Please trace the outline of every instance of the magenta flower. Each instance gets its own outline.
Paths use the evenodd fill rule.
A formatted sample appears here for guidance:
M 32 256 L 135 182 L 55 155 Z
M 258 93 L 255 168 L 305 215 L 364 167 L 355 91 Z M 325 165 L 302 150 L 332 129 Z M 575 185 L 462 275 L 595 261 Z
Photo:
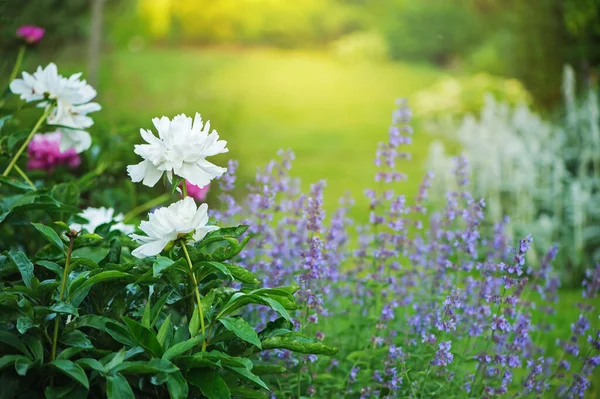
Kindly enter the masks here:
M 194 185 L 187 181 L 186 182 L 188 195 L 193 198 L 199 201 L 205 201 L 210 187 L 210 185 L 208 185 L 201 187 Z
M 21 27 L 16 31 L 16 36 L 22 39 L 27 43 L 30 44 L 35 44 L 40 41 L 44 37 L 45 29 L 37 26 L 29 25 L 25 25 Z
M 42 134 L 36 134 L 28 146 L 28 152 L 29 158 L 27 166 L 29 170 L 36 169 L 42 169 L 50 172 L 56 167 L 60 165 L 65 165 L 70 168 L 74 168 L 80 165 L 81 159 L 73 147 L 64 152 L 60 152 L 61 133 L 57 131 L 52 133 Z

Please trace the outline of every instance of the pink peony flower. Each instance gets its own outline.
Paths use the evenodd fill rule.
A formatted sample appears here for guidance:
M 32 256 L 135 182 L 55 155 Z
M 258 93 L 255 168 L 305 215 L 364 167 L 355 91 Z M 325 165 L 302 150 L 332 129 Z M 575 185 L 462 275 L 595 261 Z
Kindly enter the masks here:
M 60 165 L 66 165 L 70 168 L 74 168 L 80 165 L 81 159 L 73 147 L 62 153 L 59 148 L 61 140 L 61 132 L 54 132 L 45 134 L 36 134 L 28 146 L 28 152 L 29 158 L 27 166 L 29 170 L 36 169 L 42 169 L 50 172 L 56 167 Z
M 192 184 L 187 181 L 186 182 L 188 195 L 193 198 L 199 201 L 205 201 L 210 187 L 210 185 L 207 185 L 203 187 L 200 187 Z
M 21 27 L 16 31 L 16 36 L 22 39 L 27 43 L 30 44 L 35 44 L 40 41 L 43 37 L 46 29 L 31 25 L 25 25 Z

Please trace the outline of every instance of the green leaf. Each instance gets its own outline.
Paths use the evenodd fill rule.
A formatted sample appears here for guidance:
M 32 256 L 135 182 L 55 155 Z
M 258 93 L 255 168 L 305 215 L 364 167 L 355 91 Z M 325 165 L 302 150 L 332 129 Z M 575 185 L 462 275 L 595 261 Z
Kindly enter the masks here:
M 130 374 L 134 375 L 143 374 L 170 373 L 173 373 L 179 370 L 175 365 L 168 360 L 154 358 L 149 361 L 143 361 L 123 362 L 113 369 L 113 371 L 125 375 Z
M 108 281 L 121 280 L 130 280 L 133 278 L 130 274 L 114 270 L 107 271 L 103 271 L 85 280 L 79 285 L 72 287 L 76 284 L 72 284 L 70 291 L 71 303 L 77 306 L 83 301 L 88 294 L 90 290 L 95 284 Z
M 143 326 L 137 322 L 127 317 L 123 316 L 122 319 L 123 319 L 136 343 L 143 348 L 154 357 L 158 357 L 160 358 L 163 354 L 163 349 L 157 339 L 155 333 L 151 330 Z
M 143 327 L 149 328 L 152 326 L 150 325 L 151 319 L 151 297 L 149 297 L 144 307 L 144 312 L 143 314 L 141 323 Z
M 69 360 L 54 360 L 50 362 L 50 365 L 57 369 L 74 380 L 78 382 L 86 388 L 89 389 L 89 382 L 87 377 L 83 369 L 77 364 Z
M 106 370 L 111 371 L 116 367 L 122 363 L 126 358 L 126 352 L 124 348 L 122 348 L 119 352 L 115 353 L 111 360 L 104 366 Z M 109 354 L 109 356 L 102 361 L 108 360 L 106 359 L 111 357 L 110 356 Z
M 74 356 L 84 351 L 84 349 L 80 348 L 72 347 L 68 347 L 70 348 L 66 348 L 60 352 L 57 356 L 57 359 L 64 359 L 68 360 L 72 358 Z
M 69 303 L 65 302 L 58 302 L 49 308 L 52 312 L 56 313 L 65 314 L 69 314 L 74 316 L 78 316 L 78 311 L 76 307 Z
M 8 366 L 13 365 L 17 362 L 16 361 L 20 359 L 29 360 L 27 357 L 20 355 L 7 355 L 0 357 L 0 370 L 1 370 Z
M 76 328 L 86 327 L 90 327 L 99 330 L 104 330 L 107 322 L 112 322 L 113 320 L 109 317 L 94 315 L 85 315 L 74 321 Z
M 28 317 L 19 317 L 17 320 L 17 329 L 21 335 L 22 334 L 23 334 L 31 328 L 40 326 L 38 325 L 40 324 L 36 324 Z
M 260 282 L 253 273 L 238 265 L 227 263 L 225 265 L 233 277 L 238 280 L 244 283 L 249 284 L 257 284 Z
M 82 358 L 74 361 L 84 369 L 88 369 L 97 371 L 103 374 L 106 373 L 107 369 L 98 360 L 90 358 Z
M 21 341 L 18 336 L 10 332 L 6 331 L 0 331 L 0 342 L 10 346 L 20 351 L 24 354 L 28 356 L 31 355 L 25 346 Z
M 274 299 L 270 297 L 266 296 L 261 296 L 262 299 L 267 302 L 270 307 L 278 313 L 284 318 L 290 322 L 292 322 L 292 320 L 289 314 L 285 308 L 281 303 Z
M 78 330 L 77 330 L 64 334 L 60 341 L 67 346 L 85 349 L 90 349 L 94 348 L 91 342 L 88 338 L 86 334 Z
M 22 277 L 24 283 L 27 287 L 31 288 L 34 275 L 34 267 L 27 257 L 22 251 L 12 249 L 6 253 L 7 255 L 17 267 Z
M 22 341 L 26 344 L 32 354 L 34 359 L 43 362 L 44 358 L 44 352 L 43 348 L 42 343 L 37 337 L 31 335 L 27 335 L 22 337 Z
M 72 181 L 67 183 L 62 183 L 54 186 L 50 193 L 53 198 L 61 203 L 73 206 L 77 206 L 80 196 L 80 192 L 76 185 Z
M 162 359 L 169 360 L 182 354 L 188 351 L 197 346 L 201 343 L 204 338 L 203 334 L 200 334 L 186 341 L 178 343 L 174 345 L 165 352 Z
M 110 241 L 109 248 L 110 246 L 109 253 L 98 263 L 100 267 L 102 267 L 109 263 L 120 264 L 121 248 L 122 248 L 120 240 L 116 238 Z
M 277 365 L 254 365 L 252 369 L 253 373 L 259 376 L 263 375 L 276 374 L 281 374 L 287 372 L 287 370 L 285 367 Z
M 202 369 L 196 369 L 191 369 L 187 376 L 187 380 L 192 384 L 200 388 L 203 395 L 210 399 L 231 399 L 231 394 L 229 388 L 225 382 L 218 373 L 212 370 Z
M 262 341 L 263 350 L 274 349 L 287 349 L 296 352 L 306 354 L 318 354 L 331 356 L 337 353 L 339 349 L 328 347 L 321 342 L 307 337 L 297 332 L 291 332 L 287 334 L 267 338 Z
M 241 376 L 246 379 L 267 390 L 269 390 L 268 386 L 257 376 L 252 373 L 251 371 L 246 368 L 240 367 L 235 367 L 227 366 L 227 368 L 235 372 Z
M 126 378 L 119 374 L 114 374 L 106 377 L 106 394 L 108 399 L 135 399 L 135 396 Z
M 197 267 L 202 267 L 209 270 L 204 271 L 200 274 L 205 276 L 213 271 L 220 272 L 227 277 L 233 279 L 233 276 L 227 267 L 223 264 L 219 262 L 211 261 L 206 261 L 196 264 L 195 271 Z M 202 277 L 199 279 L 201 280 L 204 278 Z
M 170 258 L 158 255 L 155 260 L 153 264 L 153 276 L 155 277 L 159 277 L 162 273 L 162 272 L 166 270 L 176 262 L 170 259 Z
M 127 346 L 132 347 L 137 346 L 132 336 L 127 328 L 121 324 L 116 322 L 107 322 L 105 326 L 105 331 L 116 341 Z
M 195 336 L 200 331 L 200 327 L 201 327 L 199 314 L 197 305 L 196 307 L 195 305 L 194 310 L 188 327 L 190 335 L 191 336 Z
M 167 386 L 169 394 L 172 399 L 186 399 L 188 396 L 188 386 L 186 381 L 179 371 L 169 374 L 167 381 Z
M 62 276 L 63 272 L 63 268 L 61 266 L 54 262 L 44 260 L 43 260 L 36 261 L 35 265 L 39 265 L 53 272 L 59 276 Z
M 228 330 L 234 333 L 239 338 L 256 346 L 260 349 L 262 348 L 258 335 L 254 329 L 242 318 L 223 318 L 218 321 Z
M 65 250 L 63 242 L 55 231 L 51 228 L 42 224 L 32 222 L 31 224 L 51 243 L 59 249 L 63 251 Z
M 26 191 L 31 191 L 34 189 L 26 183 L 16 179 L 10 177 L 0 176 L 0 184 L 6 184 L 6 185 Z
M 173 326 L 171 322 L 171 315 L 169 315 L 162 324 L 159 330 L 157 335 L 157 339 L 163 348 L 166 348 L 170 346 L 170 341 L 172 340 L 173 332 Z
M 34 364 L 31 360 L 24 357 L 19 357 L 21 358 L 16 359 L 14 366 L 16 371 L 18 375 L 22 376 L 26 375 L 29 368 Z
M 260 391 L 245 387 L 241 386 L 230 386 L 230 390 L 232 395 L 237 398 L 260 399 L 266 399 L 270 398 L 267 395 Z

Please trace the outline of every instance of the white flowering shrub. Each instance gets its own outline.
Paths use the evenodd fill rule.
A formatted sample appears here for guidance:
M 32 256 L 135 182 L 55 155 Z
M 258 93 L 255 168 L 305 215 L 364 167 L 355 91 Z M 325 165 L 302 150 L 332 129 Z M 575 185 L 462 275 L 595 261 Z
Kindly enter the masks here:
M 450 140 L 456 139 L 471 166 L 474 195 L 486 199 L 487 209 L 495 221 L 510 215 L 512 238 L 532 233 L 535 238 L 534 253 L 538 256 L 551 245 L 558 244 L 563 272 L 574 279 L 580 279 L 584 269 L 600 260 L 600 112 L 596 91 L 590 90 L 579 100 L 574 95 L 574 75 L 570 68 L 566 66 L 563 87 L 566 114 L 558 121 L 546 120 L 523 104 L 514 107 L 504 102 L 497 102 L 491 94 L 486 97 L 485 104 L 478 117 L 467 115 L 458 128 L 451 131 Z M 440 179 L 440 184 L 433 187 L 439 195 L 454 184 L 450 174 L 452 159 L 440 141 L 431 144 L 429 163 Z

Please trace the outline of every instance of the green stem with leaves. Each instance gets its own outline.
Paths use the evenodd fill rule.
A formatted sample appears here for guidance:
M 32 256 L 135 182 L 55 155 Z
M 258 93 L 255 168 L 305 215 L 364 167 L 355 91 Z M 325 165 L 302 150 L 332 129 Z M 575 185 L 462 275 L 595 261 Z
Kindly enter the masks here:
M 77 234 L 69 233 L 68 236 L 70 240 L 69 247 L 67 255 L 61 284 L 61 288 L 59 296 L 59 303 L 63 300 L 66 289 L 66 285 L 71 256 L 73 249 L 74 241 Z M 58 336 L 58 330 L 60 317 L 58 313 L 57 313 L 55 318 L 55 322 L 53 335 L 52 348 L 51 360 L 54 360 L 56 357 L 57 344 Z
M 50 104 L 37 122 L 29 134 L 25 141 L 11 160 L 9 164 L 1 176 L 7 176 L 15 165 L 18 160 L 20 156 L 27 147 L 34 136 L 48 116 L 54 107 L 54 104 Z
M 37 191 L 36 187 L 35 186 L 25 173 L 19 166 L 15 164 L 14 167 L 17 172 L 26 182 L 31 187 L 33 191 Z
M 200 319 L 201 331 L 204 337 L 202 344 L 202 351 L 206 351 L 206 337 L 205 326 L 201 296 L 198 287 L 198 282 L 196 278 L 195 274 L 193 270 L 193 265 L 186 246 L 185 239 L 181 239 L 180 243 L 185 255 L 190 271 L 189 269 L 191 279 L 194 286 L 199 318 Z
M 16 61 L 8 81 L 9 84 L 15 79 L 20 69 L 21 64 L 26 50 L 26 46 L 22 45 L 19 50 Z

